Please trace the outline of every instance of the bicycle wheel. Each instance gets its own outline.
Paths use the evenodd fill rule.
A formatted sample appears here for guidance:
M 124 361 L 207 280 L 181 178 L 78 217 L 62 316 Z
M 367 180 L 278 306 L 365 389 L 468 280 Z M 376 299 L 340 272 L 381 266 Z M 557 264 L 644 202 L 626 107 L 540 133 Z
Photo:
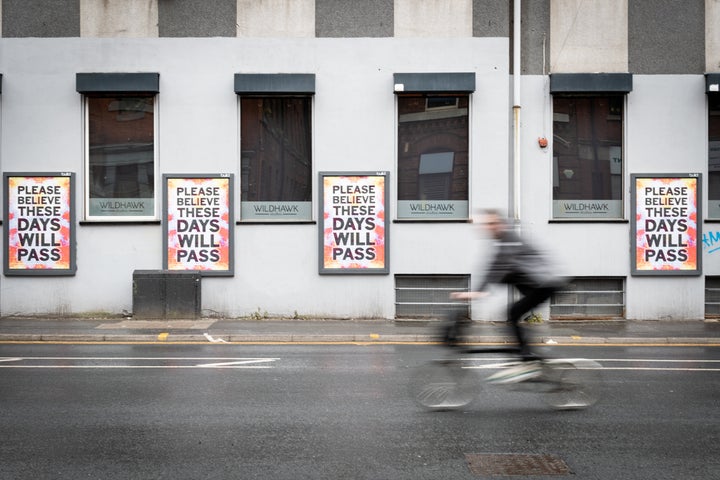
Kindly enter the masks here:
M 584 409 L 596 403 L 599 396 L 599 390 L 601 383 L 600 364 L 592 360 L 582 359 L 561 359 L 545 361 L 543 365 L 543 375 L 542 380 L 548 385 L 544 393 L 544 400 L 551 406 L 557 409 L 566 410 Z
M 477 391 L 478 385 L 473 376 L 468 370 L 463 369 L 459 361 L 455 360 L 437 360 L 418 367 L 411 377 L 409 385 L 411 395 L 416 402 L 423 407 L 432 410 L 450 410 L 462 407 L 470 403 L 473 399 Z

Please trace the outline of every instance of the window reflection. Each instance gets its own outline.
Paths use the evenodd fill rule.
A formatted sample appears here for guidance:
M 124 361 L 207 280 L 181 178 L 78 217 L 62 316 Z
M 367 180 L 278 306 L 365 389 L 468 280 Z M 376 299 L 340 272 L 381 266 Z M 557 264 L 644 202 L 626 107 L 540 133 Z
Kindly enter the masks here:
M 622 216 L 623 160 L 623 107 L 624 99 L 623 95 L 553 96 L 553 192 L 555 217 L 595 217 L 614 218 Z
M 708 217 L 713 218 L 720 218 L 720 93 L 708 93 L 708 179 L 708 188 L 709 208 Z
M 241 98 L 241 200 L 259 202 L 289 202 L 294 201 L 307 202 L 311 201 L 312 172 L 311 163 L 311 97 L 277 97 Z
M 153 202 L 132 202 L 136 199 L 152 199 L 154 195 L 154 96 L 114 96 L 110 97 L 87 97 L 88 125 L 88 178 L 91 215 L 153 215 Z M 101 201 L 103 199 L 115 199 L 119 202 Z
M 400 95 L 398 99 L 398 200 L 403 201 L 457 201 L 466 202 L 468 198 L 468 109 L 469 96 L 465 95 Z M 407 216 L 412 217 L 414 209 L 420 208 L 419 204 L 409 203 L 407 207 Z M 441 209 L 443 205 L 430 203 L 423 206 L 425 214 L 430 209 Z M 451 212 L 453 218 L 460 218 L 466 215 L 464 208 Z M 429 216 L 440 215 L 440 210 L 436 210 Z M 454 207 L 458 205 L 448 203 L 444 208 Z

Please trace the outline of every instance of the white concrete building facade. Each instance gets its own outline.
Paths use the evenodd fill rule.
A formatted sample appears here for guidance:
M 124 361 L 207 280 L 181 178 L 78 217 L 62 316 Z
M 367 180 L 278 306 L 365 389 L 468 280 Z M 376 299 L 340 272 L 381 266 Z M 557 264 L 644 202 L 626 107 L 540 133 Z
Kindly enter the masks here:
M 75 182 L 73 196 L 74 269 L 71 274 L 45 275 L 7 268 L 12 234 L 7 213 L 11 193 L 5 177 L 2 185 L 4 274 L 0 279 L 0 316 L 121 314 L 133 312 L 133 271 L 166 269 L 164 175 L 226 175 L 232 178 L 232 272 L 202 277 L 202 313 L 206 316 L 253 316 L 379 318 L 436 314 L 449 290 L 468 288 L 487 259 L 490 245 L 479 237 L 471 212 L 488 207 L 504 209 L 555 259 L 560 271 L 577 281 L 538 312 L 545 318 L 696 319 L 719 313 L 713 291 L 720 274 L 720 181 L 715 185 L 720 129 L 720 3 L 714 0 L 669 1 L 629 0 L 541 0 L 518 3 L 494 0 L 253 1 L 71 0 L 38 1 L 4 0 L 0 3 L 0 169 L 5 174 L 72 173 Z M 250 149 L 242 137 L 243 97 L 308 98 L 309 166 L 305 217 L 262 221 L 242 213 L 252 179 L 245 168 Z M 122 96 L 150 77 L 152 86 L 141 89 L 149 104 L 150 158 L 151 209 L 131 215 L 96 214 L 94 196 L 90 97 Z M 386 271 L 370 274 L 322 274 L 321 173 L 387 172 L 387 210 L 384 215 Z M 697 212 L 684 212 L 686 220 L 696 223 L 695 265 L 672 273 L 645 271 L 636 263 L 638 214 L 633 182 L 637 176 L 697 178 Z M 466 138 L 428 146 L 410 167 L 403 155 L 422 143 L 420 123 L 404 131 L 404 123 L 422 118 L 467 130 Z M 476 320 L 498 317 L 507 295 L 498 287 L 493 301 L 472 306 Z M 602 109 L 603 126 L 586 139 L 581 132 L 584 115 Z M 408 214 L 411 205 L 465 209 L 453 216 Z M 594 204 L 609 204 L 599 215 L 559 209 L 564 204 L 588 210 Z M 428 184 L 447 186 L 447 196 L 432 197 Z M 119 100 L 108 104 L 109 111 L 134 111 Z M 577 121 L 571 140 L 561 130 Z M 257 78 L 284 85 L 273 90 Z M 111 84 L 123 74 L 120 88 Z

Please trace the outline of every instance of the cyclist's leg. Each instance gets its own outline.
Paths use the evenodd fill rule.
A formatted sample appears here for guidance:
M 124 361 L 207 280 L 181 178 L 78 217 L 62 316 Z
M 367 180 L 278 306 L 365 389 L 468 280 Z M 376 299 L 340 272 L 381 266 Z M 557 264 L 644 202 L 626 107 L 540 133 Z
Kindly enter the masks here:
M 508 322 L 511 326 L 518 341 L 522 358 L 527 361 L 533 360 L 537 358 L 530 349 L 524 332 L 520 324 L 523 315 L 528 312 L 533 308 L 547 300 L 554 293 L 555 289 L 551 288 L 540 288 L 518 287 L 522 297 L 508 307 Z
M 446 320 L 442 328 L 442 334 L 444 343 L 451 346 L 459 344 L 466 334 L 470 324 L 470 320 L 467 316 L 467 312 L 461 308 L 457 307 L 446 311 Z

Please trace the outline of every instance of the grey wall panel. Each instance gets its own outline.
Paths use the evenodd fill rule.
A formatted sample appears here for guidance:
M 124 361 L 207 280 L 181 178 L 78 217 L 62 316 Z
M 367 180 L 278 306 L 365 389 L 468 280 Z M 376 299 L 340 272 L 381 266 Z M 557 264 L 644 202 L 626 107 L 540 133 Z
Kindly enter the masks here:
M 630 72 L 640 74 L 699 74 L 704 72 L 705 61 L 705 4 L 704 0 L 633 0 L 629 2 L 628 16 L 629 45 L 628 59 Z
M 173 0 L 171 1 L 160 1 L 158 6 L 159 32 L 160 37 L 236 37 L 237 0 L 207 0 L 203 1 L 191 0 Z
M 459 72 L 455 73 L 395 73 L 394 76 L 395 93 L 422 93 L 445 92 L 465 92 L 470 93 L 475 91 L 476 87 L 476 80 L 474 72 Z M 398 89 L 401 84 L 403 86 Z
M 394 0 L 316 0 L 315 4 L 316 18 L 316 37 L 392 37 L 394 32 Z
M 2 37 L 80 37 L 80 11 L 79 0 L 2 0 Z
M 235 74 L 234 81 L 234 86 L 236 94 L 263 94 L 267 93 L 280 94 L 315 94 L 315 74 Z
M 626 73 L 607 73 L 603 74 L 573 73 L 568 74 L 560 73 L 550 75 L 550 93 L 579 93 L 602 92 L 609 92 L 628 93 L 632 91 L 632 74 Z
M 521 20 L 522 24 L 521 38 L 522 44 L 522 54 L 521 73 L 524 75 L 539 75 L 544 74 L 544 70 L 543 59 L 548 60 L 545 52 L 549 52 L 550 18 L 550 0 L 534 0 L 522 2 L 522 16 Z M 512 19 L 512 11 L 510 15 Z
M 511 15 L 512 3 L 507 0 L 473 0 L 473 36 L 478 37 L 508 37 L 510 33 Z
M 142 92 L 159 93 L 159 73 L 76 73 L 76 91 L 80 93 L 115 92 L 121 92 L 125 93 L 134 92 Z
M 716 92 L 720 91 L 719 87 L 720 85 L 720 73 L 707 73 L 706 76 L 706 93 Z M 3 78 L 0 74 L 0 80 Z

